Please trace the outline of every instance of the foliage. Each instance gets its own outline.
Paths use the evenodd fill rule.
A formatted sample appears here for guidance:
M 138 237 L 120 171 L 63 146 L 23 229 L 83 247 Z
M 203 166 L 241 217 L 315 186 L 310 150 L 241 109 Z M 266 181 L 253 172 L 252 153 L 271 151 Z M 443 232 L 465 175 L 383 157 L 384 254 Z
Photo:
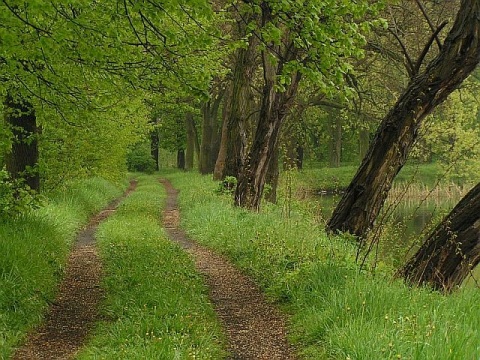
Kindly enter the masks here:
M 144 172 L 148 174 L 152 174 L 155 170 L 156 164 L 150 153 L 150 147 L 148 143 L 142 142 L 135 145 L 130 151 L 127 155 L 127 165 L 128 171 L 133 172 Z
M 191 258 L 182 250 L 167 239 L 159 221 L 158 215 L 165 202 L 165 193 L 157 177 L 139 176 L 137 190 L 124 200 L 115 214 L 99 226 L 98 238 L 101 255 L 104 262 L 107 275 L 103 282 L 107 295 L 101 310 L 108 320 L 100 323 L 87 345 L 78 356 L 79 359 L 176 359 L 220 359 L 225 355 L 222 349 L 222 334 L 207 296 L 207 291 L 202 279 L 195 270 Z
M 465 88 L 452 93 L 445 103 L 434 116 L 429 119 L 425 133 L 422 140 L 416 150 L 418 156 L 426 153 L 437 159 L 442 166 L 447 178 L 460 182 L 471 181 L 478 181 L 478 175 L 480 171 L 480 148 L 479 144 L 480 134 L 479 126 L 480 122 L 480 111 L 476 94 L 476 86 L 471 82 L 466 84 Z
M 218 185 L 217 192 L 221 194 L 227 194 L 231 195 L 235 192 L 235 188 L 237 184 L 237 178 L 233 176 L 226 176 L 223 181 L 219 182 Z
M 392 269 L 386 268 L 374 275 L 365 271 L 359 272 L 355 260 L 355 244 L 340 237 L 326 237 L 321 224 L 312 221 L 313 215 L 298 207 L 294 208 L 287 222 L 278 207 L 270 205 L 260 214 L 254 214 L 233 207 L 224 199 L 212 195 L 211 190 L 217 185 L 207 179 L 189 174 L 169 175 L 180 190 L 181 208 L 185 227 L 189 233 L 201 242 L 223 253 L 260 283 L 272 300 L 282 303 L 291 316 L 290 336 L 305 359 L 331 358 L 356 359 L 395 359 L 399 358 L 428 359 L 475 358 L 479 345 L 476 321 L 479 315 L 478 303 L 480 294 L 477 289 L 463 289 L 449 298 L 425 289 L 413 289 L 406 286 L 400 281 L 391 281 Z M 222 224 L 222 231 L 218 231 L 218 224 Z
M 64 188 L 54 193 L 46 194 L 46 205 L 14 219 L 3 220 L 0 229 L 0 290 L 0 358 L 5 359 L 10 358 L 13 347 L 23 340 L 28 330 L 41 321 L 44 311 L 54 298 L 56 286 L 63 273 L 69 249 L 77 231 L 86 223 L 88 216 L 104 207 L 110 200 L 121 193 L 120 189 L 101 179 L 90 179 L 79 182 L 64 184 Z
M 5 170 L 0 170 L 0 220 L 4 220 L 10 218 L 14 218 L 26 213 L 31 210 L 37 209 L 41 203 L 40 197 L 33 191 L 27 187 L 25 187 L 21 179 L 11 179 Z

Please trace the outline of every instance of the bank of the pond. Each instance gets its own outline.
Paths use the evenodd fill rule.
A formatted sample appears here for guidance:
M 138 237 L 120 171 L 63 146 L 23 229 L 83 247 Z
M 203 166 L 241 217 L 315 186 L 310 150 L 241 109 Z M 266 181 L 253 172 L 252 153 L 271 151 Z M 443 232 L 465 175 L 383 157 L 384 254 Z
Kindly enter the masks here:
M 63 189 L 46 195 L 44 207 L 12 220 L 3 220 L 0 229 L 0 359 L 7 359 L 11 356 L 13 347 L 24 338 L 28 330 L 39 323 L 48 304 L 53 301 L 56 287 L 63 274 L 64 266 L 73 240 L 78 229 L 85 224 L 90 216 L 105 206 L 108 202 L 122 193 L 122 189 L 104 180 L 96 178 L 66 185 Z
M 435 195 L 435 192 L 442 194 L 449 192 L 455 194 L 459 192 L 464 192 L 464 184 L 466 188 L 472 184 L 478 182 L 479 179 L 459 179 L 459 176 L 452 174 L 452 170 L 445 170 L 439 163 L 427 163 L 425 164 L 408 164 L 403 167 L 395 179 L 393 186 L 394 191 L 398 196 L 405 192 L 407 196 L 422 197 L 431 192 Z M 284 174 L 283 181 L 287 183 L 290 181 L 294 183 L 296 188 L 300 194 L 305 193 L 322 193 L 333 194 L 342 192 L 350 183 L 358 168 L 358 165 L 347 165 L 335 168 L 325 167 L 315 167 L 293 172 L 289 174 Z
M 232 207 L 230 198 L 215 191 L 218 187 L 210 178 L 192 174 L 179 173 L 167 175 L 179 190 L 184 229 L 201 242 L 221 252 L 256 279 L 273 301 L 283 304 L 287 312 L 291 314 L 290 327 L 290 337 L 300 350 L 303 357 L 309 359 L 331 358 L 336 359 L 475 359 L 480 350 L 480 339 L 477 335 L 477 321 L 480 314 L 478 289 L 464 289 L 448 297 L 423 289 L 409 289 L 401 281 L 391 281 L 391 271 L 387 268 L 374 274 L 366 272 L 359 272 L 354 260 L 356 248 L 349 240 L 341 237 L 327 238 L 321 224 L 315 219 L 316 209 L 314 205 L 296 204 L 293 200 L 287 205 L 283 198 L 277 206 L 265 205 L 260 215 Z

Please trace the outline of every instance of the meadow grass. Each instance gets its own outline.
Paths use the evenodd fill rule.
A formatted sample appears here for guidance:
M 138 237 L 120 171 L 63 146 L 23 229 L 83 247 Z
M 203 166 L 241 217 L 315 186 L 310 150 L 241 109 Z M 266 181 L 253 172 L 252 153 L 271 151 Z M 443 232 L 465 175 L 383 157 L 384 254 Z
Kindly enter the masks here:
M 291 174 L 293 176 L 297 189 L 305 191 L 319 191 L 336 192 L 346 188 L 350 183 L 358 168 L 358 165 L 346 165 L 337 168 L 323 167 L 308 168 Z M 439 185 L 452 186 L 453 182 L 443 168 L 437 163 L 429 163 L 423 164 L 407 163 L 401 170 L 395 179 L 393 186 L 401 189 L 410 184 L 417 185 L 424 190 L 426 188 L 431 189 Z
M 138 189 L 123 201 L 114 215 L 101 224 L 98 230 L 97 239 L 100 255 L 103 260 L 105 276 L 103 283 L 107 296 L 101 307 L 105 321 L 99 323 L 87 345 L 76 358 L 81 359 L 223 359 L 226 355 L 223 348 L 224 339 L 212 307 L 208 300 L 207 290 L 200 275 L 195 271 L 192 259 L 177 245 L 168 240 L 161 226 L 161 211 L 165 202 L 165 193 L 163 187 L 158 181 L 158 176 L 139 176 Z
M 227 256 L 260 284 L 271 300 L 281 305 L 289 315 L 290 340 L 295 343 L 302 358 L 309 359 L 472 359 L 478 359 L 480 352 L 480 339 L 478 329 L 480 290 L 465 287 L 448 297 L 424 288 L 409 288 L 401 280 L 393 280 L 393 269 L 384 266 L 381 270 L 360 270 L 355 261 L 356 249 L 355 242 L 345 237 L 328 237 L 307 206 L 292 204 L 286 217 L 285 206 L 264 204 L 260 214 L 233 207 L 231 197 L 215 193 L 219 185 L 200 175 L 180 173 L 167 175 L 179 190 L 183 226 L 193 238 Z
M 62 190 L 45 195 L 43 207 L 10 220 L 4 220 L 0 226 L 0 359 L 8 359 L 13 349 L 25 336 L 27 331 L 40 322 L 45 309 L 54 298 L 56 286 L 62 277 L 68 253 L 77 230 L 88 221 L 89 216 L 104 207 L 111 200 L 121 194 L 121 189 L 99 178 L 95 178 L 66 185 Z

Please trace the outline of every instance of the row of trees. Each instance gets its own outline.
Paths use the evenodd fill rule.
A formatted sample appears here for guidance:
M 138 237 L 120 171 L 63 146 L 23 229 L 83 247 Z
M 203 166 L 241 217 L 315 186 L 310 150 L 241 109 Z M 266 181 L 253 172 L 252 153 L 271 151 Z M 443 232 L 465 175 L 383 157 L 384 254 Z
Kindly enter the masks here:
M 272 188 L 267 197 L 274 202 L 278 170 L 280 145 L 285 149 L 283 162 L 286 167 L 301 167 L 308 136 L 321 118 L 328 119 L 332 141 L 330 162 L 338 164 L 342 149 L 341 139 L 346 120 L 358 135 L 362 164 L 326 226 L 330 232 L 351 232 L 362 240 L 373 226 L 395 177 L 405 163 L 421 133 L 430 134 L 424 125 L 426 117 L 452 93 L 474 70 L 479 60 L 480 0 L 468 0 L 445 2 L 419 0 L 381 3 L 374 1 L 339 2 L 326 0 L 306 1 L 239 1 L 225 4 L 220 1 L 206 2 L 119 1 L 114 3 L 58 2 L 38 0 L 26 3 L 4 1 L 0 6 L 0 72 L 6 140 L 0 143 L 0 156 L 12 178 L 23 178 L 32 189 L 54 184 L 71 177 L 98 175 L 120 177 L 125 168 L 125 156 L 128 148 L 147 136 L 151 141 L 151 152 L 158 168 L 158 146 L 177 151 L 179 165 L 191 169 L 196 161 L 202 174 L 213 173 L 215 179 L 236 176 L 235 205 L 259 211 L 266 183 Z M 480 260 L 478 185 L 466 197 L 428 238 L 419 251 L 398 274 L 412 283 L 428 283 L 439 289 L 449 290 L 457 286 Z M 377 129 L 371 141 L 369 133 Z

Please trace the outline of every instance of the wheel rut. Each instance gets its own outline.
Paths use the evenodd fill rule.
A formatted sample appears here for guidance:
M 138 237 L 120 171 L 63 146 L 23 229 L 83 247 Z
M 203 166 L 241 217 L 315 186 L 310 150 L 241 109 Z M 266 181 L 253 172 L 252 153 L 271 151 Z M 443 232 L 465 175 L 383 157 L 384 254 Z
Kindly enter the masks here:
M 294 352 L 287 342 L 285 322 L 280 312 L 272 305 L 268 303 L 258 286 L 250 279 L 244 275 L 223 257 L 191 240 L 179 226 L 180 215 L 177 203 L 178 192 L 168 180 L 160 180 L 167 190 L 167 204 L 163 214 L 164 226 L 170 238 L 181 245 L 188 252 L 193 256 L 197 269 L 203 274 L 210 289 L 210 298 L 219 317 L 227 337 L 230 360 L 259 359 L 265 360 L 284 359 L 296 359 Z
M 100 285 L 103 273 L 101 262 L 97 253 L 94 235 L 99 224 L 109 216 L 117 207 L 122 200 L 136 188 L 136 181 L 131 181 L 130 185 L 124 194 L 113 201 L 105 208 L 91 219 L 85 228 L 77 234 L 76 240 L 67 262 L 65 276 L 59 287 L 57 296 L 49 308 L 42 324 L 28 335 L 25 344 L 17 350 L 13 357 L 14 360 L 56 359 L 71 359 L 81 347 L 95 322 L 100 319 L 98 312 L 98 306 L 104 295 Z

